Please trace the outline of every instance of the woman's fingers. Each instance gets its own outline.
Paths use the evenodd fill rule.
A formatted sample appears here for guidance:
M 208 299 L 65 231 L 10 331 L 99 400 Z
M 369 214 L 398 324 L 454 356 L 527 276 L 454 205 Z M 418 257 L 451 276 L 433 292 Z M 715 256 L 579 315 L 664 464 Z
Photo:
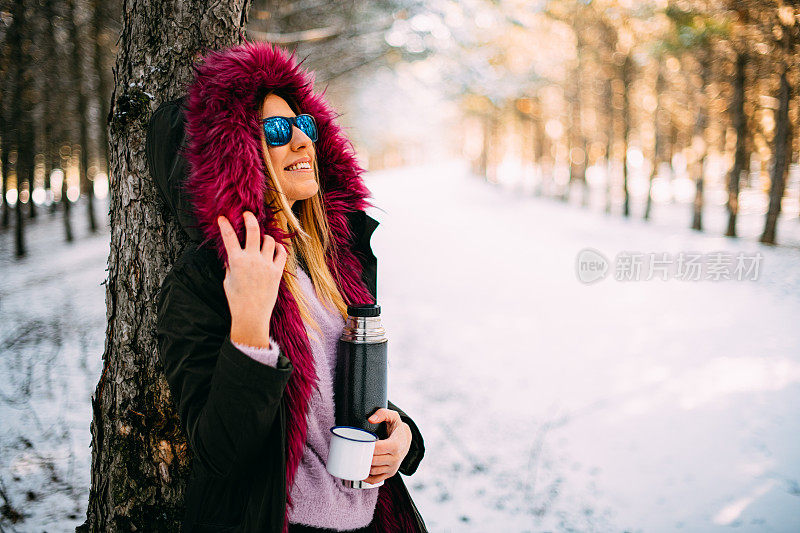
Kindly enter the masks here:
M 243 250 L 237 235 L 227 218 L 221 215 L 217 219 L 222 237 L 228 256 L 232 257 L 243 251 L 258 250 L 266 257 L 283 267 L 288 257 L 288 252 L 285 246 L 276 242 L 274 238 L 268 234 L 263 234 L 263 242 L 261 242 L 261 235 L 260 226 L 254 214 L 249 211 L 244 211 L 243 216 L 246 231 L 245 246 Z
M 275 247 L 276 248 L 275 253 L 273 260 L 274 260 L 275 264 L 283 269 L 287 260 L 288 252 L 285 246 L 281 243 L 277 243 Z
M 229 258 L 236 255 L 237 253 L 241 252 L 241 247 L 235 232 L 227 218 L 223 216 L 219 216 L 217 220 L 225 248 Z
M 246 230 L 246 236 L 245 251 L 258 251 L 260 248 L 260 229 L 259 224 L 254 214 L 249 211 L 245 211 L 243 214 Z

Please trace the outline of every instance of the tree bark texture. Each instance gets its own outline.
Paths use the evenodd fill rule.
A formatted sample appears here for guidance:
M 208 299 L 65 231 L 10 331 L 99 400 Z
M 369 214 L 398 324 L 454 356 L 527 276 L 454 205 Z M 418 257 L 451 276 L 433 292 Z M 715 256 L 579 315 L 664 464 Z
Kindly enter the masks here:
M 696 145 L 700 151 L 697 155 L 697 174 L 695 180 L 695 198 L 693 204 L 692 230 L 702 231 L 702 217 L 704 205 L 705 163 L 708 151 L 707 142 L 707 134 L 709 107 L 707 93 L 711 70 L 711 52 L 706 50 L 701 52 L 700 65 L 700 86 L 697 93 L 697 115 L 694 136 L 697 141 Z
M 179 531 L 183 512 L 183 497 L 190 466 L 190 456 L 157 354 L 156 332 L 156 303 L 161 282 L 186 243 L 186 238 L 161 201 L 146 166 L 145 139 L 148 120 L 160 103 L 181 96 L 191 78 L 191 67 L 197 55 L 241 42 L 250 0 L 209 3 L 202 0 L 125 0 L 122 9 L 123 24 L 115 68 L 110 113 L 110 212 L 111 238 L 106 285 L 107 327 L 103 372 L 92 399 L 92 470 L 87 520 L 77 531 Z
M 623 130 L 623 153 L 622 157 L 623 163 L 623 189 L 624 197 L 622 214 L 626 217 L 630 217 L 630 193 L 628 183 L 629 172 L 628 163 L 628 153 L 630 141 L 631 121 L 631 110 L 630 99 L 631 87 L 634 77 L 633 68 L 633 59 L 630 52 L 624 58 L 622 69 L 622 108 Z
M 606 124 L 606 144 L 605 149 L 606 171 L 605 196 L 605 212 L 609 215 L 612 211 L 612 196 L 613 158 L 613 146 L 615 135 L 614 93 L 613 86 L 613 77 L 609 76 L 605 81 L 604 86 L 604 101 Z
M 643 217 L 644 220 L 649 220 L 651 215 L 652 205 L 653 182 L 658 174 L 660 163 L 664 160 L 663 153 L 663 139 L 661 119 L 665 110 L 662 101 L 666 86 L 666 81 L 664 75 L 663 68 L 659 62 L 655 91 L 656 99 L 656 106 L 653 123 L 654 131 L 654 143 L 652 165 L 651 173 L 648 184 L 648 190 L 645 209 Z
M 739 52 L 737 56 L 733 82 L 733 93 L 730 110 L 732 124 L 737 136 L 735 150 L 733 166 L 730 171 L 728 179 L 728 199 L 727 203 L 728 217 L 728 224 L 725 236 L 736 237 L 736 224 L 738 212 L 738 200 L 740 189 L 740 181 L 741 175 L 745 168 L 747 156 L 746 147 L 747 123 L 745 113 L 745 70 L 747 58 L 744 52 Z
M 27 254 L 21 198 L 23 189 L 22 184 L 29 179 L 33 172 L 34 146 L 33 123 L 32 125 L 33 108 L 32 62 L 30 54 L 30 46 L 24 42 L 28 31 L 29 20 L 26 15 L 26 8 L 24 0 L 16 0 L 13 5 L 13 21 L 8 37 L 12 64 L 16 65 L 11 103 L 10 135 L 14 140 L 17 151 L 16 174 L 16 186 L 18 194 L 15 206 L 15 257 L 22 257 Z M 32 204 L 30 194 L 33 190 L 29 190 L 29 200 Z
M 580 184 L 582 188 L 581 203 L 583 207 L 588 207 L 588 184 L 586 180 L 587 158 L 587 141 L 583 126 L 582 115 L 583 100 L 582 95 L 582 73 L 584 68 L 583 55 L 583 40 L 578 35 L 576 48 L 577 64 L 573 72 L 572 83 L 570 84 L 569 99 L 570 127 L 568 134 L 569 146 L 569 165 L 570 171 L 568 184 L 564 192 L 564 200 L 568 200 L 572 185 L 576 183 Z
M 769 205 L 764 230 L 759 241 L 768 244 L 776 244 L 776 230 L 778 218 L 781 210 L 781 203 L 785 189 L 785 176 L 788 170 L 792 140 L 792 130 L 789 118 L 789 108 L 792 92 L 788 76 L 789 66 L 785 65 L 781 73 L 778 103 L 775 120 L 776 124 L 775 136 L 773 142 L 773 156 L 770 177 L 771 184 L 770 188 Z
M 79 168 L 81 192 L 87 195 L 87 214 L 90 233 L 95 233 L 98 229 L 94 212 L 94 201 L 93 179 L 88 172 L 89 162 L 88 105 L 87 91 L 83 66 L 81 44 L 78 25 L 77 0 L 69 0 L 70 11 L 68 23 L 72 42 L 72 54 L 71 58 L 74 81 L 74 88 L 77 100 L 76 116 L 78 117 L 80 152 L 80 161 Z
M 105 35 L 103 29 L 105 19 L 104 2 L 100 0 L 92 0 L 92 7 L 93 12 L 92 21 L 92 40 L 94 44 L 93 66 L 98 85 L 95 94 L 98 100 L 100 118 L 98 122 L 100 137 L 99 158 L 102 172 L 108 173 L 109 140 L 107 123 L 109 111 L 110 88 L 104 64 L 105 47 L 102 41 Z

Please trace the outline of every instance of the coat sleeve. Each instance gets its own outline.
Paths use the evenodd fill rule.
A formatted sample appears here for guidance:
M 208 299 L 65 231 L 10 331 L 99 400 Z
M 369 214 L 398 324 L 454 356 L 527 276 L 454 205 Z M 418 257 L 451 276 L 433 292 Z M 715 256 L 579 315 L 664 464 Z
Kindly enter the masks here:
M 222 477 L 239 475 L 264 448 L 293 368 L 288 358 L 281 353 L 276 366 L 267 365 L 247 356 L 230 342 L 227 308 L 221 312 L 211 303 L 219 299 L 205 295 L 215 280 L 202 276 L 196 267 L 187 267 L 179 261 L 165 277 L 158 300 L 157 329 L 158 352 L 175 405 L 195 458 L 209 474 Z
M 388 408 L 398 412 L 402 421 L 408 424 L 411 430 L 412 436 L 412 441 L 408 453 L 402 462 L 398 471 L 404 475 L 412 475 L 417 469 L 425 453 L 424 441 L 421 433 L 418 427 L 410 417 L 398 407 L 390 401 L 388 401 Z

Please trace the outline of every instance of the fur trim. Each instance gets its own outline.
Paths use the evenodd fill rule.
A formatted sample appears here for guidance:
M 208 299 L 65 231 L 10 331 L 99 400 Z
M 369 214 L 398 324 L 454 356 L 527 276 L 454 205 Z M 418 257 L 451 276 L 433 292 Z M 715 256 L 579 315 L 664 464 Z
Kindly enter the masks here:
M 365 209 L 372 204 L 351 144 L 334 121 L 334 113 L 322 96 L 312 92 L 313 75 L 301 68 L 293 57 L 271 43 L 245 43 L 224 50 L 211 52 L 195 67 L 195 77 L 189 88 L 186 103 L 186 147 L 187 175 L 185 190 L 192 204 L 204 240 L 201 245 L 211 244 L 223 265 L 228 259 L 216 220 L 219 215 L 227 216 L 243 244 L 246 235 L 242 213 L 248 209 L 256 215 L 263 233 L 269 234 L 279 242 L 286 243 L 291 236 L 277 226 L 274 209 L 268 208 L 264 202 L 267 170 L 263 161 L 260 141 L 259 98 L 266 90 L 279 88 L 292 94 L 304 113 L 311 113 L 317 121 L 319 138 L 315 146 L 323 202 L 338 257 L 328 256 L 326 261 L 346 303 L 375 303 L 361 279 L 361 264 L 351 250 L 353 237 L 348 227 L 346 213 Z M 287 532 L 291 489 L 306 441 L 306 419 L 310 396 L 318 381 L 306 332 L 295 300 L 282 281 L 270 323 L 270 331 L 294 367 L 284 395 L 289 414 L 287 425 L 287 502 L 283 531 Z M 397 529 L 386 512 L 393 507 L 385 499 L 391 495 L 383 484 L 376 521 L 381 531 L 412 531 L 405 528 Z

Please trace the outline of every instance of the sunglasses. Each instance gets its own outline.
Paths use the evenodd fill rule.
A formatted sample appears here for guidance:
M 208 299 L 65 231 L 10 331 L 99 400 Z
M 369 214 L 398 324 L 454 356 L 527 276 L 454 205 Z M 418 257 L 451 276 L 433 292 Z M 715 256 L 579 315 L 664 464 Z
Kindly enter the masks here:
M 291 141 L 293 134 L 293 130 L 292 126 L 297 126 L 313 143 L 318 140 L 317 126 L 314 117 L 308 114 L 302 114 L 295 117 L 272 116 L 262 120 L 266 141 L 269 146 L 277 147 L 285 145 Z

